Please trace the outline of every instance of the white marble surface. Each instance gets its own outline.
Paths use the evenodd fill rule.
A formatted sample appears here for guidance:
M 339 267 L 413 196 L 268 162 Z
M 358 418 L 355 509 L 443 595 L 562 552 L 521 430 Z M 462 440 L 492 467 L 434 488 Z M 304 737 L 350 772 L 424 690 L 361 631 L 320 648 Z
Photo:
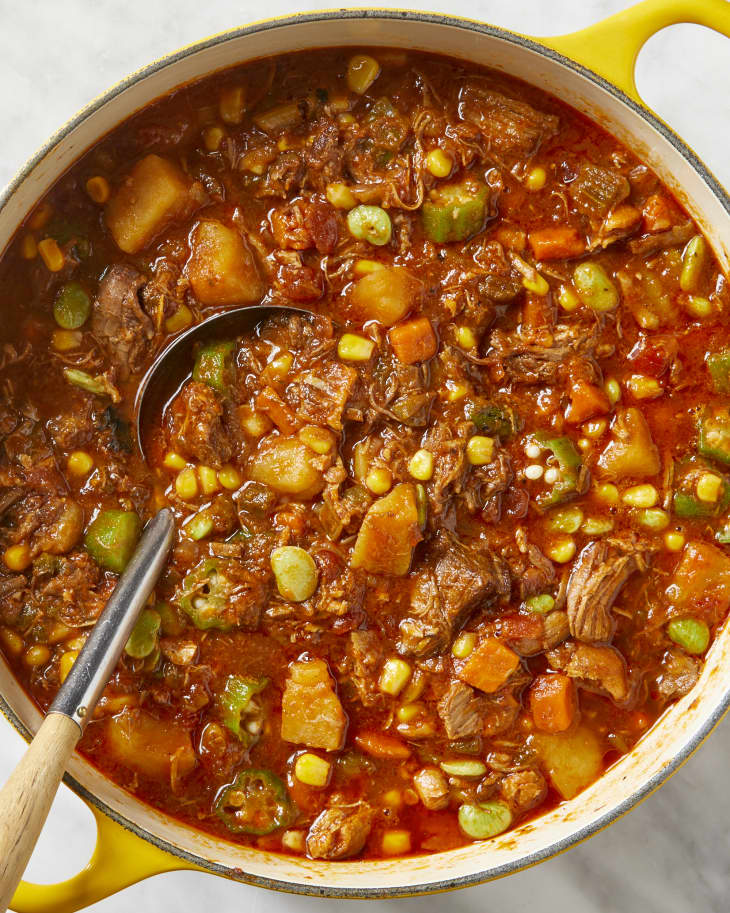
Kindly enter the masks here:
M 710 740 L 662 790 L 608 830 L 568 854 L 500 882 L 442 897 L 370 902 L 369 910 L 428 913 L 448 908 L 457 913 L 508 910 L 512 913 L 538 909 L 543 913 L 726 913 L 730 905 L 730 791 L 727 787 L 730 751 L 730 721 L 724 722 Z M 119 78 L 156 57 L 203 36 L 259 18 L 263 7 L 247 0 L 127 0 L 123 4 L 109 0 L 0 0 L 0 186 L 42 141 L 83 104 Z M 646 100 L 689 141 L 725 185 L 730 187 L 730 95 L 730 54 L 726 39 L 694 26 L 680 26 L 651 39 L 639 59 L 638 82 Z M 270 913 L 333 913 L 339 902 L 275 895 L 203 874 L 175 873 L 148 880 L 93 906 L 100 913 L 247 908 L 252 913 L 265 909 Z M 496 0 L 450 0 L 449 4 L 431 1 L 429 5 L 535 35 L 560 33 L 584 26 L 629 5 L 625 0 Z M 89 857 L 94 838 L 91 816 L 81 802 L 64 787 L 28 871 L 38 881 L 52 882 L 71 875 Z M 5 778 L 23 751 L 22 739 L 0 718 L 0 780 Z M 268 0 L 265 13 L 277 16 L 307 8 L 291 0 Z M 420 8 L 426 3 L 401 1 L 398 6 Z M 353 902 L 347 909 L 364 909 L 364 902 Z

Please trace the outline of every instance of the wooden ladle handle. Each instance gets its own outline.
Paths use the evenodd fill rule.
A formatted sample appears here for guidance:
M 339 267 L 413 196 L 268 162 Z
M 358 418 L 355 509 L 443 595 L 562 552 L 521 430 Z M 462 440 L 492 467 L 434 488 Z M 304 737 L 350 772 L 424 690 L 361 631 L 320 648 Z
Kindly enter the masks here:
M 68 762 L 81 735 L 81 727 L 65 714 L 51 712 L 47 715 L 24 756 L 0 792 L 0 912 L 6 910 L 21 879 L 44 824 Z

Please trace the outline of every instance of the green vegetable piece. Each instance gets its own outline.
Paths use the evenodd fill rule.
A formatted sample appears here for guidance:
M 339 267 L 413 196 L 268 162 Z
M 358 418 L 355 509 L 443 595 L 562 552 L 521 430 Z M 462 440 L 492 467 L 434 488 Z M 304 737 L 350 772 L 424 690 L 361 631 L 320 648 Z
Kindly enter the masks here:
M 700 501 L 697 497 L 686 491 L 676 491 L 673 496 L 673 511 L 677 517 L 684 519 L 692 519 L 710 516 L 714 513 L 715 505 Z
M 697 494 L 697 484 L 703 475 L 710 472 L 714 475 L 720 475 L 708 462 L 700 458 L 695 457 L 675 462 L 674 469 L 675 491 L 673 495 L 673 510 L 676 516 L 685 519 L 692 519 L 713 517 L 723 513 L 730 505 L 730 485 L 724 475 L 720 495 L 715 502 L 702 501 Z
M 55 321 L 62 329 L 77 329 L 85 323 L 91 313 L 91 303 L 88 295 L 81 285 L 74 280 L 65 284 L 61 289 L 54 303 L 53 312 Z
M 178 636 L 183 632 L 185 625 L 176 608 L 167 602 L 160 602 L 155 605 L 155 610 L 160 617 L 161 621 L 161 633 L 165 636 Z
M 112 389 L 106 379 L 101 376 L 92 376 L 81 370 L 68 367 L 64 367 L 63 373 L 66 380 L 73 385 L 87 392 L 98 395 L 112 395 Z
M 84 541 L 87 551 L 100 566 L 120 575 L 127 565 L 134 551 L 141 532 L 141 520 L 135 512 L 119 510 L 104 510 L 99 513 L 87 529 Z
M 225 393 L 232 380 L 232 356 L 235 346 L 234 341 L 218 341 L 206 345 L 200 348 L 196 357 L 193 372 L 193 380 L 205 383 L 220 393 Z
M 518 423 L 516 415 L 511 410 L 492 404 L 482 407 L 477 407 L 472 410 L 468 417 L 474 424 L 479 432 L 484 432 L 490 435 L 495 435 L 504 440 L 509 438 L 517 431 Z
M 442 185 L 431 191 L 429 200 L 424 202 L 421 210 L 423 230 L 427 238 L 437 243 L 446 243 L 466 240 L 482 230 L 486 219 L 489 191 L 486 185 L 470 177 L 461 182 Z
M 225 562 L 217 559 L 205 559 L 186 575 L 182 583 L 182 593 L 179 604 L 181 608 L 199 630 L 215 629 L 222 631 L 230 631 L 234 625 L 226 613 L 233 587 L 232 583 L 225 574 Z
M 259 769 L 250 769 L 240 772 L 234 782 L 220 792 L 215 804 L 215 812 L 224 824 L 231 832 L 258 835 L 268 834 L 279 828 L 287 827 L 296 819 L 299 810 L 289 797 L 283 782 L 271 772 Z
M 721 393 L 730 393 L 730 349 L 726 349 L 719 352 L 710 354 L 707 358 L 707 365 L 711 378 L 712 384 L 716 392 Z
M 157 611 L 150 609 L 145 609 L 139 616 L 125 647 L 125 653 L 134 658 L 140 659 L 150 656 L 158 645 L 157 638 L 161 623 L 161 618 Z
M 549 594 L 539 594 L 525 600 L 524 604 L 525 608 L 534 613 L 541 614 L 546 614 L 553 610 L 555 604 L 555 600 L 553 596 Z
M 426 526 L 428 514 L 428 498 L 425 486 L 421 483 L 416 483 L 416 495 L 417 511 L 419 527 L 423 530 Z
M 444 761 L 440 763 L 441 769 L 450 776 L 469 778 L 476 777 L 483 777 L 487 769 L 485 764 L 479 760 L 469 759 L 453 759 L 455 760 Z
M 478 803 L 466 803 L 460 806 L 458 813 L 458 822 L 461 829 L 467 836 L 473 839 L 485 839 L 493 837 L 505 831 L 512 824 L 512 814 L 508 806 L 502 800 Z
M 694 292 L 699 285 L 703 271 L 707 262 L 709 252 L 707 243 L 703 236 L 697 234 L 687 244 L 682 255 L 682 266 L 679 283 L 683 292 Z
M 671 640 L 677 644 L 690 654 L 700 654 L 705 652 L 709 644 L 710 638 L 710 631 L 708 625 L 700 619 L 689 617 L 670 621 L 667 626 L 667 633 Z
M 699 417 L 699 434 L 698 451 L 701 455 L 730 465 L 730 411 L 728 406 L 713 406 L 704 408 Z
M 575 268 L 573 276 L 573 283 L 582 302 L 596 312 L 606 312 L 614 310 L 619 305 L 619 297 L 617 289 L 602 267 L 597 263 L 588 261 L 580 264 Z
M 240 740 L 248 745 L 257 733 L 244 727 L 249 724 L 257 724 L 260 730 L 261 720 L 260 707 L 252 699 L 264 690 L 270 680 L 266 678 L 254 680 L 235 675 L 230 675 L 220 697 L 223 724 Z
M 206 537 L 212 532 L 214 525 L 214 521 L 209 511 L 203 509 L 193 516 L 184 526 L 185 531 L 190 538 L 197 541 Z
M 375 246 L 384 246 L 390 241 L 392 234 L 392 225 L 390 217 L 386 211 L 379 206 L 367 205 L 359 205 L 350 210 L 347 216 L 347 225 L 351 235 L 359 240 L 364 240 Z
M 567 437 L 551 438 L 547 432 L 539 432 L 533 435 L 533 439 L 539 446 L 550 451 L 557 462 L 560 476 L 548 492 L 539 494 L 536 499 L 537 503 L 540 507 L 547 507 L 556 505 L 579 493 L 579 485 L 581 478 L 582 459 L 571 439 Z
M 726 523 L 725 525 L 716 531 L 715 535 L 715 539 L 719 544 L 728 545 L 730 544 L 730 523 Z
M 583 512 L 580 507 L 573 505 L 551 512 L 547 519 L 547 526 L 553 532 L 561 532 L 569 534 L 576 533 L 580 528 L 584 518 Z

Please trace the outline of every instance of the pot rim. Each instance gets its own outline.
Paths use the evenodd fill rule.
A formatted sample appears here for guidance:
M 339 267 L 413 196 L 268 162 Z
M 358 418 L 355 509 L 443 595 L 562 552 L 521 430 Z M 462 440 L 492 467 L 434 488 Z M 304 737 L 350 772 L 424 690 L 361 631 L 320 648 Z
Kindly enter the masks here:
M 730 195 L 692 149 L 666 124 L 649 109 L 633 99 L 612 82 L 541 42 L 510 30 L 462 17 L 431 12 L 378 8 L 324 10 L 271 18 L 226 30 L 162 56 L 117 82 L 81 109 L 52 135 L 24 164 L 0 193 L 1 211 L 26 179 L 65 137 L 111 100 L 146 78 L 191 55 L 239 38 L 299 24 L 359 19 L 373 19 L 422 22 L 475 32 L 490 38 L 497 38 L 546 57 L 579 75 L 619 101 L 663 136 L 696 172 L 730 217 Z M 472 874 L 394 887 L 343 887 L 282 880 L 248 873 L 207 859 L 157 836 L 118 812 L 66 772 L 63 781 L 78 795 L 127 831 L 195 868 L 234 880 L 283 893 L 333 898 L 378 899 L 431 894 L 478 885 L 528 868 L 566 851 L 604 829 L 650 795 L 681 767 L 706 739 L 730 709 L 730 690 L 729 686 L 700 727 L 667 764 L 659 769 L 631 794 L 591 822 L 542 848 L 511 862 L 485 868 Z M 0 711 L 28 742 L 32 733 L 0 693 Z M 363 867 L 377 863 L 363 862 Z

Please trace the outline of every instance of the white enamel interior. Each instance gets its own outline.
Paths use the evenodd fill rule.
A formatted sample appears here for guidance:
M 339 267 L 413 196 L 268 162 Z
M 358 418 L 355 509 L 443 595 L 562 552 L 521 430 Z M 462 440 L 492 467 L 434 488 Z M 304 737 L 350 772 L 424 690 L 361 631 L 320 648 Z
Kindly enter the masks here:
M 59 134 L 54 143 L 15 186 L 0 213 L 0 251 L 28 210 L 83 151 L 134 111 L 176 87 L 211 72 L 253 58 L 328 45 L 384 45 L 440 52 L 493 67 L 543 87 L 600 122 L 654 167 L 662 179 L 678 191 L 712 241 L 725 264 L 730 246 L 730 217 L 712 182 L 659 128 L 635 113 L 631 106 L 564 63 L 509 35 L 438 17 L 418 18 L 415 14 L 369 13 L 361 15 L 332 14 L 256 26 L 174 56 L 167 64 L 131 80 L 88 108 L 87 114 Z M 309 893 L 409 893 L 472 883 L 513 871 L 565 848 L 611 820 L 660 783 L 711 729 L 727 706 L 730 662 L 730 637 L 725 629 L 711 650 L 700 682 L 691 693 L 673 707 L 632 753 L 620 761 L 601 780 L 578 797 L 539 819 L 491 841 L 428 857 L 388 861 L 329 864 L 246 850 L 191 830 L 168 819 L 126 794 L 77 757 L 69 772 L 90 793 L 125 820 L 205 866 L 233 877 Z M 17 718 L 33 732 L 39 724 L 39 714 L 0 661 L 0 691 Z

